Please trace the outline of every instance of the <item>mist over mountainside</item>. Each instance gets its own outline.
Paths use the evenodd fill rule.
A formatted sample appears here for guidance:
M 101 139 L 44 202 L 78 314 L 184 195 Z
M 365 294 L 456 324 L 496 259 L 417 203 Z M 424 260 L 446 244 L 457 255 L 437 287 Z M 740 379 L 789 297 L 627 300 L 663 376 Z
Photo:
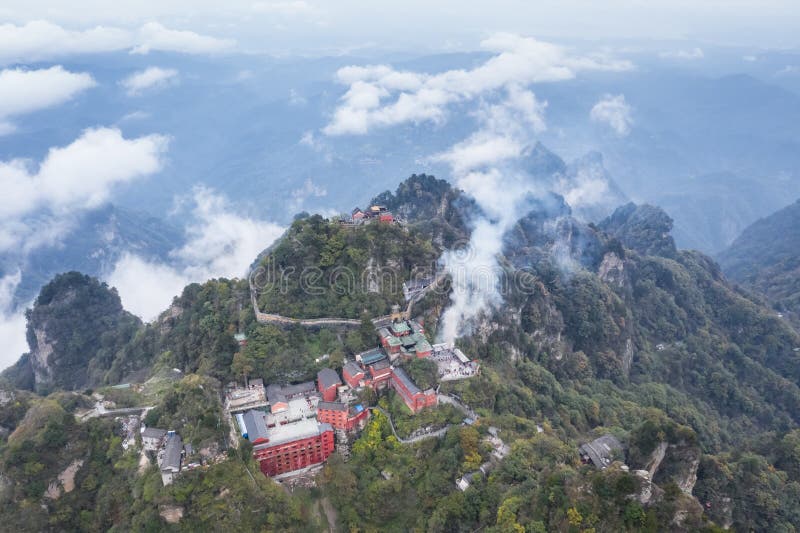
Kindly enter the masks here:
M 59 238 L 57 243 L 51 246 L 41 246 L 24 255 L 18 250 L 11 250 L 0 253 L 0 276 L 11 275 L 19 268 L 21 275 L 11 305 L 25 305 L 34 298 L 42 286 L 59 273 L 75 269 L 93 276 L 100 276 L 110 271 L 125 253 L 134 253 L 149 260 L 158 261 L 168 261 L 170 252 L 183 244 L 184 236 L 181 229 L 175 227 L 166 221 L 141 212 L 130 211 L 110 204 L 78 215 L 68 226 L 66 235 Z
M 154 51 L 147 55 L 110 52 L 105 56 L 75 55 L 58 62 L 65 71 L 91 75 L 91 83 L 59 109 L 59 120 L 54 123 L 46 109 L 32 111 L 13 121 L 14 132 L 0 137 L 0 161 L 46 162 L 48 150 L 72 146 L 86 128 L 117 128 L 127 141 L 161 134 L 164 145 L 155 169 L 120 181 L 106 194 L 116 207 L 164 220 L 175 228 L 164 231 L 176 251 L 191 225 L 190 218 L 167 216 L 195 186 L 204 186 L 224 197 L 241 217 L 286 225 L 298 211 L 330 213 L 341 211 L 393 185 L 393 181 L 414 169 L 452 179 L 452 169 L 436 157 L 475 129 L 482 108 L 496 104 L 500 96 L 486 93 L 479 102 L 458 101 L 435 120 L 419 120 L 385 129 L 377 128 L 364 137 L 330 135 L 325 128 L 349 88 L 338 77 L 341 70 L 384 64 L 401 72 L 430 76 L 479 68 L 500 56 L 493 50 L 441 54 L 381 53 L 310 58 L 285 58 L 237 54 L 215 57 Z M 536 138 L 561 159 L 553 162 L 561 177 L 543 177 L 572 204 L 581 203 L 575 215 L 596 222 L 627 200 L 662 206 L 675 220 L 674 235 L 679 246 L 714 253 L 728 245 L 747 224 L 784 206 L 789 198 L 800 196 L 796 124 L 800 121 L 800 96 L 791 71 L 778 66 L 798 59 L 789 52 L 760 52 L 749 55 L 726 48 L 706 48 L 701 60 L 660 57 L 646 50 L 628 52 L 630 67 L 612 71 L 586 71 L 578 78 L 534 85 L 544 123 Z M 2 252 L 2 269 L 7 277 L 21 270 L 21 284 L 12 298 L 15 303 L 28 301 L 60 261 L 63 269 L 77 268 L 101 276 L 116 270 L 106 262 L 73 262 L 72 247 L 52 239 L 28 258 L 25 245 Z M 171 279 L 186 278 L 179 263 L 164 256 L 166 242 L 152 242 L 158 250 L 142 258 L 174 270 Z M 129 85 L 131 76 L 154 68 L 168 77 L 134 89 Z M 120 240 L 111 257 L 129 257 L 138 253 L 137 243 Z M 26 68 L 53 69 L 52 61 L 35 61 Z M 46 220 L 53 212 L 32 212 L 32 219 Z M 580 54 L 584 50 L 577 45 L 569 53 Z
M 466 323 L 458 346 L 481 361 L 482 371 L 476 378 L 443 386 L 499 429 L 510 450 L 495 471 L 462 493 L 453 482 L 491 454 L 470 443 L 484 425 L 452 427 L 444 438 L 401 445 L 377 415 L 353 446 L 347 462 L 332 458 L 321 474 L 319 492 L 336 508 L 341 525 L 466 531 L 485 526 L 504 530 L 504 508 L 514 504 L 513 523 L 531 523 L 542 530 L 566 528 L 577 513 L 603 530 L 633 529 L 691 531 L 723 524 L 740 531 L 788 528 L 797 523 L 796 497 L 800 492 L 800 461 L 796 453 L 800 407 L 800 336 L 769 310 L 731 286 L 711 259 L 700 253 L 677 249 L 669 233 L 672 221 L 660 208 L 627 204 L 597 225 L 576 219 L 562 196 L 552 193 L 527 197 L 505 237 L 498 261 L 501 293 Z M 313 379 L 322 366 L 337 366 L 375 343 L 375 326 L 365 318 L 387 312 L 392 301 L 403 301 L 399 286 L 378 281 L 341 294 L 335 277 L 353 267 L 392 271 L 400 282 L 412 278 L 418 265 L 447 252 L 448 243 L 461 243 L 484 213 L 447 182 L 417 174 L 378 198 L 406 218 L 405 226 L 376 222 L 352 228 L 316 215 L 297 219 L 261 262 L 284 272 L 321 272 L 320 286 L 282 293 L 278 287 L 261 287 L 260 306 L 301 317 L 340 313 L 350 318 L 367 308 L 360 325 L 345 330 L 259 323 L 250 304 L 248 281 L 220 279 L 188 285 L 156 321 L 145 325 L 123 311 L 114 290 L 76 272 L 56 278 L 42 291 L 29 318 L 31 353 L 1 376 L 18 401 L 0 404 L 0 423 L 8 436 L 0 451 L 3 468 L 0 516 L 21 530 L 39 529 L 57 519 L 61 525 L 90 523 L 99 528 L 164 525 L 151 503 L 184 509 L 183 525 L 206 521 L 221 508 L 220 522 L 237 529 L 252 519 L 231 511 L 241 505 L 237 495 L 247 486 L 253 499 L 264 493 L 249 477 L 224 475 L 252 465 L 248 453 L 233 452 L 209 469 L 184 473 L 168 488 L 120 451 L 119 442 L 108 441 L 101 417 L 78 422 L 72 413 L 83 412 L 93 402 L 81 392 L 87 386 L 121 402 L 151 402 L 155 407 L 145 420 L 177 428 L 195 448 L 223 446 L 229 436 L 219 417 L 221 384 L 241 377 L 242 368 L 270 383 Z M 602 471 L 578 461 L 578 445 L 608 432 L 625 443 L 625 464 L 651 473 L 644 477 L 613 465 Z M 414 310 L 432 339 L 443 333 L 445 309 L 458 304 L 459 283 L 449 283 L 420 300 Z M 73 491 L 59 499 L 42 499 L 49 482 L 67 465 L 84 457 Z M 307 510 L 269 519 L 292 530 L 318 521 L 305 497 L 294 495 L 291 501 Z M 47 502 L 31 523 L 19 522 L 16 509 L 37 501 Z M 45 441 L 68 436 L 74 444 L 47 456 Z M 282 497 L 258 502 L 259 513 L 272 513 L 286 503 Z M 74 504 L 97 498 L 105 503 L 86 515 Z M 140 391 L 106 387 L 126 380 L 142 384 Z M 46 399 L 14 388 L 52 392 Z M 440 417 L 445 413 L 440 406 L 420 416 Z M 246 346 L 234 341 L 237 331 L 247 335 Z M 386 505 L 386 489 L 397 496 Z
M 800 525 L 800 196 L 800 36 L 792 25 L 800 11 L 790 0 L 679 2 L 549 3 L 290 0 L 72 2 L 5 0 L 0 15 L 0 531 L 421 531 L 458 533 L 799 531 Z
M 186 240 L 188 217 L 167 216 L 199 182 L 215 189 L 240 216 L 285 224 L 299 211 L 341 212 L 388 187 L 411 167 L 449 177 L 452 169 L 434 158 L 475 127 L 476 119 L 468 103 L 455 104 L 445 122 L 402 125 L 361 137 L 324 135 L 323 126 L 340 99 L 343 87 L 334 81 L 338 69 L 354 64 L 373 64 L 388 61 L 398 69 L 431 74 L 454 68 L 475 68 L 493 56 L 487 52 L 411 57 L 284 59 L 229 57 L 223 61 L 164 53 L 143 57 L 125 55 L 111 67 L 91 56 L 65 63 L 66 68 L 93 73 L 98 85 L 65 107 L 58 125 L 51 124 L 45 112 L 29 114 L 14 134 L 1 137 L 0 158 L 42 158 L 48 148 L 73 142 L 75 131 L 98 124 L 117 125 L 129 139 L 158 132 L 170 138 L 158 178 L 147 176 L 117 185 L 112 200 L 119 208 L 167 220 L 165 232 L 176 252 Z M 792 127 L 798 111 L 798 93 L 773 85 L 786 77 L 768 78 L 764 65 L 778 60 L 766 55 L 752 66 L 753 76 L 722 75 L 731 66 L 729 57 L 719 65 L 720 77 L 714 78 L 690 66 L 670 64 L 634 55 L 646 68 L 616 73 L 588 73 L 578 80 L 536 86 L 537 95 L 548 104 L 543 114 L 548 125 L 531 148 L 528 170 L 575 205 L 575 216 L 596 222 L 629 200 L 661 206 L 673 217 L 677 245 L 713 253 L 723 248 L 749 223 L 783 206 L 789 197 L 800 196 L 800 181 L 794 175 L 797 137 Z M 77 262 L 62 242 L 40 248 L 31 258 L 14 252 L 3 254 L 3 271 L 12 277 L 19 268 L 22 275 L 12 301 L 22 304 L 32 297 L 47 275 L 72 268 L 100 275 L 164 277 L 173 281 L 149 292 L 175 290 L 187 282 L 185 267 L 161 242 L 153 242 L 157 253 L 139 253 L 138 243 L 121 240 L 111 255 L 116 259 L 140 256 L 155 268 L 141 268 L 142 261 L 124 261 L 117 270 L 113 261 Z M 180 73 L 171 84 L 128 96 L 119 84 L 131 72 L 155 63 Z M 621 105 L 594 120 L 591 111 L 607 95 L 624 94 Z M 167 301 L 163 297 L 158 305 L 139 303 L 136 311 L 148 318 Z M 211 275 L 242 275 L 237 271 L 213 271 Z M 339 185 L 342 176 L 360 188 Z M 759 111 L 751 110 L 751 101 L 759 101 Z M 608 124 L 616 117 L 621 131 Z
M 723 270 L 729 278 L 765 297 L 774 308 L 784 314 L 797 325 L 800 325 L 800 200 L 789 206 L 757 221 L 745 229 L 743 233 L 727 248 L 716 256 Z
M 216 189 L 247 210 L 256 208 L 276 222 L 286 223 L 297 210 L 330 210 L 359 200 L 349 188 L 336 186 L 339 176 L 368 187 L 374 195 L 411 170 L 425 170 L 447 178 L 447 168 L 427 159 L 475 127 L 469 105 L 456 106 L 446 122 L 412 124 L 396 130 L 373 131 L 367 139 L 335 138 L 320 132 L 344 91 L 334 80 L 338 69 L 351 65 L 390 64 L 399 70 L 428 73 L 478 66 L 489 57 L 486 53 L 447 54 L 409 58 L 348 56 L 314 59 L 278 59 L 231 56 L 222 61 L 161 53 L 145 57 L 115 54 L 114 68 L 91 57 L 64 62 L 65 68 L 93 73 L 98 85 L 64 109 L 57 126 L 48 122 L 46 113 L 32 113 L 13 135 L 2 137 L 0 157 L 40 157 L 47 148 L 72 141 L 76 131 L 98 124 L 119 125 L 129 136 L 155 132 L 170 136 L 169 162 L 159 178 L 124 185 L 115 203 L 140 210 L 143 205 L 157 217 L 171 206 L 173 198 L 199 182 Z M 793 169 L 797 167 L 797 137 L 793 126 L 800 116 L 800 94 L 773 85 L 784 78 L 769 77 L 757 61 L 734 66 L 720 60 L 723 69 L 751 69 L 754 75 L 704 75 L 686 65 L 669 64 L 633 53 L 640 68 L 630 72 L 585 74 L 582 79 L 537 87 L 536 94 L 547 103 L 547 127 L 539 139 L 566 160 L 576 159 L 593 150 L 603 154 L 606 167 L 628 197 L 666 207 L 674 216 L 680 244 L 714 252 L 729 244 L 740 228 L 780 207 L 779 191 L 790 188 L 800 195 Z M 118 83 L 133 71 L 153 64 L 178 71 L 175 83 L 129 97 Z M 629 114 L 627 128 L 617 132 L 602 121 L 589 118 L 594 105 L 606 95 L 621 95 Z M 728 188 L 731 197 L 716 199 L 707 176 L 731 172 L 748 191 L 739 195 L 740 186 Z M 707 199 L 713 216 L 699 224 L 701 214 L 681 205 L 699 198 Z M 713 53 L 702 62 L 713 72 Z M 734 209 L 731 205 L 749 205 L 749 209 Z

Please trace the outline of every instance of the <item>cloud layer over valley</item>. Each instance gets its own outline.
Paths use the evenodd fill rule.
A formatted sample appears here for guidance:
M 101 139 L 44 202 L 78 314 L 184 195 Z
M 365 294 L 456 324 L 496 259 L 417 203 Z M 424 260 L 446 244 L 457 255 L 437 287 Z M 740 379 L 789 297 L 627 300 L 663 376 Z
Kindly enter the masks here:
M 157 67 L 148 67 L 147 69 L 140 71 L 134 73 L 120 81 L 120 85 L 125 89 L 128 96 L 137 96 L 145 92 L 164 88 L 178 83 L 178 71 L 174 69 L 168 69 Z
M 16 248 L 28 249 L 41 241 L 38 235 L 42 228 L 26 220 L 27 216 L 43 210 L 59 219 L 68 220 L 75 211 L 96 207 L 108 200 L 115 186 L 155 173 L 161 169 L 163 155 L 169 142 L 166 137 L 154 134 L 132 139 L 124 138 L 121 131 L 115 128 L 96 128 L 84 131 L 81 136 L 67 146 L 52 148 L 38 166 L 27 160 L 0 161 L 0 188 L 4 193 L 0 198 L 0 251 Z
M 502 253 L 504 236 L 516 222 L 530 200 L 551 191 L 567 196 L 573 208 L 594 207 L 609 188 L 605 176 L 580 169 L 572 175 L 561 175 L 559 179 L 537 179 L 525 168 L 524 160 L 534 148 L 536 137 L 546 130 L 547 103 L 537 98 L 530 86 L 569 80 L 586 71 L 623 71 L 633 69 L 631 62 L 599 54 L 579 56 L 560 46 L 511 34 L 496 34 L 482 42 L 482 47 L 495 54 L 470 70 L 461 69 L 432 74 L 396 70 L 386 65 L 345 67 L 338 70 L 336 79 L 349 87 L 322 133 L 329 136 L 364 135 L 379 128 L 427 122 L 440 124 L 448 120 L 450 107 L 475 102 L 471 114 L 478 124 L 475 132 L 443 152 L 430 156 L 429 161 L 447 164 L 454 184 L 472 197 L 481 210 L 481 216 L 474 220 L 470 242 L 462 249 L 449 251 L 440 259 L 454 281 L 450 305 L 443 313 L 440 340 L 451 341 L 469 330 L 475 319 L 503 300 L 499 288 L 501 270 L 496 258 Z M 592 113 L 592 119 L 606 122 L 620 135 L 627 133 L 631 123 L 629 109 L 622 96 L 600 103 Z M 570 257 L 562 257 L 561 263 L 567 266 Z
M 168 142 L 167 137 L 153 134 L 127 140 L 117 128 L 95 128 L 84 131 L 77 139 L 65 146 L 51 148 L 40 163 L 27 160 L 0 161 L 0 211 L 0 252 L 8 263 L 14 263 L 21 269 L 31 251 L 44 246 L 57 246 L 62 237 L 71 231 L 76 217 L 83 211 L 97 207 L 108 201 L 119 185 L 154 174 L 161 169 Z M 5 274 L 0 283 L 0 329 L 6 342 L 7 358 L 0 360 L 0 366 L 11 364 L 22 352 L 17 350 L 25 345 L 25 331 L 22 310 L 13 305 L 15 291 L 21 279 L 21 272 L 12 270 L 13 264 L 4 264 Z
M 128 50 L 135 54 L 146 54 L 152 51 L 160 51 L 193 54 L 207 54 L 224 52 L 232 50 L 236 41 L 208 36 L 191 31 L 170 29 L 157 22 L 147 22 L 135 30 L 118 27 L 100 26 L 83 30 L 71 30 L 45 20 L 34 20 L 18 26 L 12 23 L 0 24 L 0 64 L 49 60 L 80 54 L 94 54 Z
M 471 70 L 450 70 L 434 75 L 405 71 L 398 71 L 386 65 L 343 67 L 337 73 L 337 81 L 349 87 L 329 123 L 323 130 L 327 135 L 364 134 L 375 128 L 394 126 L 406 123 L 439 122 L 444 121 L 448 106 L 481 97 L 508 86 L 525 86 L 535 83 L 570 80 L 583 71 L 621 71 L 633 68 L 631 62 L 598 55 L 592 56 L 575 56 L 563 47 L 531 38 L 502 33 L 481 41 L 482 48 L 496 55 Z
M 169 307 L 173 297 L 181 293 L 185 285 L 219 277 L 245 277 L 251 264 L 259 254 L 280 236 L 285 228 L 271 222 L 247 217 L 236 212 L 235 208 L 223 197 L 211 190 L 203 187 L 196 187 L 191 196 L 181 201 L 176 214 L 186 220 L 186 244 L 170 254 L 173 260 L 170 264 L 149 261 L 133 253 L 124 254 L 105 278 L 110 285 L 117 287 L 126 309 L 149 321 Z
M 69 72 L 60 66 L 54 66 L 46 69 L 32 70 L 20 68 L 0 70 L 0 136 L 11 133 L 17 128 L 8 120 L 13 117 L 41 110 L 61 104 L 73 98 L 82 92 L 95 86 L 96 82 L 90 74 Z

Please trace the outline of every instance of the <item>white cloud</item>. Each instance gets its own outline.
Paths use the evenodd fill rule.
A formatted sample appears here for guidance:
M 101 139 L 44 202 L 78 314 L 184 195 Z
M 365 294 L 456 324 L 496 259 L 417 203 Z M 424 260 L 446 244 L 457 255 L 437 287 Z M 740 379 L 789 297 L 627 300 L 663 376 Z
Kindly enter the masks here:
M 315 149 L 319 146 L 319 143 L 315 136 L 313 131 L 306 131 L 301 137 L 299 144 L 310 147 L 310 148 Z
M 120 122 L 133 121 L 144 120 L 150 118 L 152 115 L 148 112 L 140 110 L 138 110 L 125 114 L 120 120 Z
M 38 247 L 55 245 L 67 233 L 72 230 L 76 215 L 82 210 L 96 207 L 108 200 L 116 185 L 158 172 L 163 164 L 163 154 L 167 146 L 167 139 L 159 135 L 150 135 L 126 140 L 117 128 L 97 128 L 84 131 L 80 137 L 67 146 L 52 148 L 39 164 L 17 159 L 0 163 L 0 238 L 0 250 L 6 258 L 16 260 L 23 265 L 28 254 Z M 13 296 L 22 274 L 17 274 L 0 279 L 0 336 L 5 343 L 0 353 L 0 367 L 12 364 L 25 350 L 25 320 L 21 310 L 12 307 Z
M 27 62 L 78 54 L 104 52 L 122 50 L 131 47 L 132 35 L 128 30 L 100 26 L 82 31 L 71 31 L 44 20 L 36 20 L 20 26 L 8 23 L 0 25 L 0 63 Z
M 105 279 L 110 285 L 117 288 L 126 310 L 146 320 L 151 320 L 169 307 L 174 296 L 179 295 L 184 287 L 192 281 L 179 270 L 167 265 L 148 261 L 136 255 L 126 253 L 116 263 L 113 270 Z
M 175 30 L 169 29 L 157 22 L 150 22 L 143 25 L 138 31 L 137 44 L 131 52 L 137 54 L 146 54 L 150 51 L 165 51 L 192 54 L 210 54 L 228 51 L 235 47 L 235 41 L 228 39 L 221 39 L 185 30 Z
M 626 101 L 624 95 L 620 94 L 615 96 L 611 95 L 605 95 L 593 106 L 590 112 L 590 117 L 593 121 L 607 124 L 620 136 L 626 136 L 630 131 L 633 122 L 631 114 L 631 108 Z
M 755 55 L 744 55 L 743 57 L 742 55 L 742 60 L 746 62 L 756 62 L 758 59 L 759 58 Z
M 666 51 L 659 53 L 660 57 L 669 59 L 692 60 L 704 59 L 704 53 L 702 49 L 696 46 L 695 48 L 683 50 L 676 50 Z
M 187 225 L 187 243 L 171 253 L 175 263 L 171 265 L 149 262 L 133 254 L 127 254 L 119 260 L 106 278 L 109 284 L 117 288 L 126 308 L 145 319 L 150 320 L 166 309 L 174 296 L 179 295 L 185 285 L 217 277 L 241 277 L 246 275 L 249 267 L 258 254 L 275 241 L 283 233 L 284 228 L 271 222 L 245 217 L 237 213 L 225 198 L 206 188 L 198 187 L 193 192 L 190 211 L 184 215 L 191 221 Z
M 630 62 L 595 56 L 573 56 L 560 46 L 511 34 L 501 33 L 483 41 L 481 47 L 496 54 L 480 65 L 470 70 L 452 70 L 433 75 L 395 70 L 385 65 L 344 67 L 337 72 L 337 81 L 349 86 L 330 122 L 323 130 L 327 135 L 364 134 L 376 127 L 384 127 L 406 123 L 439 122 L 445 119 L 447 108 L 450 104 L 470 100 L 503 88 L 522 87 L 539 82 L 550 82 L 571 79 L 580 71 L 594 70 L 617 71 L 633 68 Z
M 137 96 L 148 90 L 161 89 L 176 84 L 178 80 L 178 71 L 174 69 L 166 69 L 158 67 L 150 67 L 141 71 L 137 71 L 121 81 L 120 84 L 126 91 L 129 96 Z
M 512 164 L 526 154 L 532 137 L 545 129 L 544 112 L 546 104 L 537 100 L 534 94 L 514 84 L 507 88 L 506 98 L 500 103 L 483 107 L 476 113 L 483 126 L 465 140 L 456 144 L 444 153 L 435 155 L 432 159 L 446 162 L 452 170 L 457 186 L 474 199 L 485 216 L 475 222 L 466 251 L 448 251 L 442 258 L 442 262 L 450 274 L 453 284 L 450 304 L 443 314 L 440 334 L 441 340 L 450 341 L 469 330 L 472 321 L 502 300 L 499 286 L 501 268 L 497 263 L 497 256 L 502 252 L 503 236 L 518 218 L 519 206 L 530 194 L 538 192 L 539 185 L 514 169 Z
M 580 210 L 602 205 L 611 199 L 609 183 L 600 166 L 580 167 L 574 176 L 569 177 L 561 175 L 554 186 L 554 192 L 562 195 L 567 203 L 575 210 Z
M 29 228 L 22 218 L 42 208 L 61 217 L 67 217 L 76 210 L 97 207 L 107 200 L 115 186 L 159 171 L 162 164 L 162 156 L 167 146 L 167 139 L 159 135 L 150 135 L 126 140 L 116 128 L 97 128 L 84 131 L 80 137 L 67 146 L 51 149 L 35 170 L 31 162 L 18 159 L 0 163 L 0 189 L 5 193 L 0 196 L 0 220 L 5 230 L 4 243 L 15 242 L 8 235 L 18 235 L 23 241 L 26 235 L 14 229 Z
M 513 84 L 508 87 L 505 99 L 497 104 L 483 106 L 476 114 L 483 127 L 468 138 L 452 146 L 448 151 L 432 156 L 432 160 L 447 163 L 456 175 L 466 175 L 473 170 L 488 167 L 519 158 L 527 147 L 531 134 L 540 133 L 546 129 L 544 114 L 548 103 L 539 101 L 531 91 L 521 89 L 518 85 Z
M 291 199 L 289 202 L 289 210 L 290 214 L 295 214 L 302 209 L 307 199 L 312 198 L 319 198 L 327 196 L 327 189 L 323 186 L 316 185 L 311 178 L 307 178 L 302 187 L 296 189 L 291 192 Z
M 288 1 L 263 1 L 252 3 L 252 10 L 258 13 L 274 14 L 288 16 L 300 15 L 314 13 L 316 9 L 310 4 L 302 0 L 292 0 Z
M 434 156 L 434 160 L 448 163 L 455 174 L 462 174 L 472 169 L 495 164 L 505 160 L 518 158 L 524 147 L 521 141 L 504 136 L 500 136 L 484 131 L 478 131 L 467 139 L 458 143 L 445 153 Z
M 289 94 L 289 104 L 293 106 L 303 106 L 307 104 L 307 99 L 300 94 L 294 89 L 290 89 Z
M 774 74 L 777 76 L 792 76 L 796 74 L 800 73 L 800 66 L 794 65 L 788 65 Z
M 5 69 L 0 71 L 0 135 L 12 133 L 15 129 L 14 125 L 2 119 L 36 111 L 64 103 L 80 93 L 96 85 L 92 76 L 86 73 L 72 73 L 59 66 L 54 66 L 46 69 L 28 70 L 19 68 L 13 69 Z
M 175 256 L 190 265 L 186 272 L 203 278 L 218 276 L 244 276 L 248 267 L 259 253 L 283 233 L 284 228 L 274 223 L 245 217 L 238 214 L 225 198 L 208 189 L 200 187 L 195 189 L 193 199 L 195 206 L 191 213 L 197 221 L 189 226 L 189 240 L 185 246 L 175 252 Z
M 190 31 L 181 31 L 169 29 L 156 22 L 150 22 L 143 25 L 137 30 L 130 30 L 116 27 L 98 26 L 84 30 L 70 30 L 44 20 L 35 20 L 19 26 L 9 23 L 0 25 L 0 65 L 18 62 L 24 63 L 45 60 L 79 54 L 89 54 L 127 50 L 137 53 L 146 53 L 150 51 L 165 51 L 195 54 L 204 54 L 228 51 L 235 46 L 235 41 L 207 36 Z
M 3 341 L 0 351 L 0 371 L 14 364 L 22 354 L 28 351 L 26 336 L 26 320 L 22 309 L 15 310 L 11 308 L 15 290 L 21 279 L 21 271 L 0 278 L 0 337 Z

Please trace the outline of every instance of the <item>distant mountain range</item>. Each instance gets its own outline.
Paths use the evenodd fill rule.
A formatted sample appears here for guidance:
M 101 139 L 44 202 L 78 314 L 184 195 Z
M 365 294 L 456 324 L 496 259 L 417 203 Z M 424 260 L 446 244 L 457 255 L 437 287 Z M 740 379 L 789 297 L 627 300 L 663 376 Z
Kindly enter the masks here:
M 19 124 L 19 131 L 0 142 L 0 160 L 22 157 L 40 158 L 48 148 L 71 142 L 83 128 L 116 124 L 129 136 L 158 133 L 170 136 L 169 163 L 158 178 L 127 184 L 114 201 L 123 208 L 145 208 L 157 216 L 171 206 L 174 198 L 199 183 L 212 187 L 238 204 L 242 211 L 285 224 L 300 210 L 331 212 L 392 187 L 399 178 L 418 171 L 450 179 L 448 169 L 429 158 L 474 133 L 476 125 L 472 107 L 455 105 L 444 123 L 425 123 L 376 130 L 365 136 L 328 137 L 321 133 L 346 88 L 335 82 L 336 70 L 344 66 L 387 63 L 398 69 L 427 73 L 456 68 L 471 68 L 487 58 L 485 53 L 461 53 L 414 57 L 396 55 L 366 58 L 349 56 L 309 59 L 284 59 L 231 56 L 223 60 L 155 54 L 146 58 L 119 53 L 112 65 L 87 58 L 65 63 L 67 69 L 91 72 L 99 83 L 86 97 L 61 110 L 58 126 L 45 114 L 32 114 Z M 531 87 L 539 99 L 549 102 L 545 114 L 547 129 L 538 136 L 541 142 L 568 162 L 592 152 L 603 153 L 603 164 L 628 199 L 662 207 L 674 218 L 677 245 L 715 254 L 729 244 L 748 224 L 786 205 L 786 199 L 800 196 L 800 138 L 795 124 L 800 123 L 800 95 L 787 80 L 772 75 L 766 66 L 792 60 L 792 56 L 762 54 L 757 62 L 732 64 L 729 56 L 717 65 L 710 56 L 699 66 L 681 68 L 631 53 L 638 68 L 633 72 L 589 74 L 555 85 L 542 84 Z M 153 63 L 180 71 L 180 84 L 164 90 L 129 98 L 118 86 L 119 79 Z M 632 124 L 630 134 L 622 137 L 588 119 L 592 106 L 605 94 L 623 95 L 631 109 Z
M 744 531 L 793 530 L 798 524 L 800 413 L 800 335 L 758 301 L 732 286 L 709 256 L 677 248 L 670 233 L 672 219 L 658 207 L 628 203 L 597 224 L 577 220 L 562 197 L 551 193 L 528 200 L 498 257 L 503 299 L 475 315 L 457 341 L 464 352 L 481 361 L 480 376 L 439 386 L 480 413 L 478 427 L 497 426 L 512 449 L 492 473 L 461 494 L 452 482 L 469 470 L 463 461 L 468 431 L 460 412 L 444 438 L 408 446 L 389 438 L 378 415 L 353 443 L 349 460 L 329 459 L 319 489 L 336 509 L 345 529 L 430 530 L 522 530 L 502 522 L 504 501 L 521 507 L 512 517 L 534 530 L 569 530 L 583 511 L 597 530 L 701 531 L 718 525 Z M 149 426 L 174 428 L 196 449 L 224 446 L 230 432 L 221 410 L 222 386 L 247 374 L 273 383 L 313 380 L 322 365 L 336 368 L 379 340 L 369 319 L 350 330 L 259 324 L 251 306 L 248 280 L 219 279 L 190 284 L 155 321 L 146 325 L 125 311 L 112 287 L 73 271 L 56 277 L 42 289 L 28 318 L 29 353 L 0 375 L 0 496 L 0 519 L 19 531 L 40 531 L 55 522 L 77 530 L 91 501 L 104 501 L 91 516 L 102 529 L 164 529 L 153 502 L 183 508 L 182 525 L 210 523 L 212 519 L 232 521 L 226 530 L 257 530 L 276 523 L 279 530 L 320 530 L 318 525 L 282 527 L 276 518 L 234 511 L 245 504 L 219 494 L 244 488 L 256 495 L 255 479 L 233 469 L 249 460 L 251 451 L 223 453 L 215 467 L 181 474 L 173 488 L 161 489 L 155 469 L 137 475 L 138 461 L 125 458 L 111 418 L 81 421 L 74 415 L 93 406 L 92 391 L 126 405 L 155 406 L 143 420 Z M 463 242 L 476 207 L 444 181 L 415 174 L 395 191 L 375 198 L 406 218 L 405 226 L 376 223 L 351 228 L 318 215 L 298 217 L 280 241 L 260 258 L 260 264 L 286 273 L 314 271 L 322 284 L 305 291 L 302 279 L 289 277 L 283 290 L 261 291 L 260 307 L 301 317 L 335 314 L 368 319 L 403 301 L 399 284 L 342 286 L 336 273 L 387 269 L 406 282 L 416 267 L 442 255 L 448 241 Z M 432 341 L 440 331 L 457 282 L 451 277 L 442 291 L 432 291 L 413 307 Z M 613 434 L 624 446 L 605 470 L 581 464 L 576 451 L 599 434 Z M 71 495 L 56 499 L 44 497 L 50 482 L 71 463 L 84 460 Z M 797 238 L 795 212 L 774 217 L 772 230 Z M 367 393 L 359 401 L 392 409 L 393 392 Z M 444 412 L 440 406 L 403 423 L 424 427 Z M 26 501 L 46 502 L 32 518 L 19 518 L 19 510 Z M 536 149 L 537 168 L 553 170 L 557 161 Z M 473 498 L 479 512 L 464 513 L 451 499 Z M 382 507 L 376 495 L 391 494 L 392 506 Z M 236 331 L 246 334 L 246 345 L 235 342 Z M 214 473 L 235 471 L 224 482 Z M 273 497 L 253 509 L 277 505 Z M 153 487 L 136 491 L 151 479 Z
M 731 245 L 716 257 L 728 277 L 746 287 L 764 295 L 779 312 L 783 313 L 797 325 L 800 325 L 800 199 L 789 206 L 750 225 Z
M 163 220 L 142 212 L 125 209 L 110 204 L 81 214 L 74 220 L 66 235 L 62 237 L 53 246 L 42 246 L 21 257 L 17 250 L 13 250 L 0 255 L 0 274 L 6 275 L 21 271 L 21 279 L 11 304 L 27 304 L 55 274 L 75 270 L 97 277 L 108 272 L 125 252 L 130 252 L 151 260 L 167 261 L 171 250 L 180 247 L 184 239 L 182 230 Z

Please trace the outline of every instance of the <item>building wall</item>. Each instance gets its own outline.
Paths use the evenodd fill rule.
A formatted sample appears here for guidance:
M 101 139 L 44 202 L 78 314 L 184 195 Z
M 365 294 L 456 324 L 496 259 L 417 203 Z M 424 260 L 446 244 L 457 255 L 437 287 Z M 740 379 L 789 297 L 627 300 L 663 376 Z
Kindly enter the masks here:
M 400 344 L 392 345 L 390 344 L 389 337 L 385 337 L 381 339 L 381 343 L 384 349 L 390 354 L 396 354 L 400 352 L 402 347 Z
M 352 388 L 357 388 L 361 385 L 359 382 L 365 378 L 365 374 L 362 372 L 357 373 L 356 375 L 351 375 L 348 371 L 343 371 L 343 376 L 346 383 Z
M 354 429 L 364 420 L 369 417 L 369 411 L 366 409 L 351 417 L 348 411 L 339 411 L 323 409 L 319 409 L 317 413 L 318 419 L 321 422 L 328 423 L 337 429 L 343 429 L 349 431 Z
M 322 395 L 324 401 L 328 401 L 331 402 L 336 400 L 337 394 L 337 385 L 333 385 L 325 389 L 321 389 L 320 391 Z
M 274 446 L 260 449 L 254 451 L 254 457 L 260 464 L 261 471 L 268 476 L 272 476 L 304 468 L 311 465 L 324 462 L 334 450 L 334 432 L 329 430 L 324 432 L 319 435 Z
M 423 408 L 426 407 L 436 406 L 439 402 L 435 393 L 426 394 L 423 392 L 412 394 L 403 384 L 399 379 L 392 379 L 393 388 L 395 389 L 412 412 L 416 413 Z
M 346 411 L 341 411 L 325 409 L 318 409 L 317 413 L 318 419 L 321 422 L 331 424 L 334 428 L 341 429 L 346 429 L 347 424 L 348 412 Z
M 142 440 L 143 448 L 147 451 L 155 451 L 159 449 L 163 440 L 163 438 L 144 437 L 143 435 Z
M 349 431 L 354 429 L 359 426 L 362 422 L 367 420 L 369 418 L 370 414 L 368 409 L 364 409 L 364 410 L 352 417 L 348 417 L 345 429 Z

